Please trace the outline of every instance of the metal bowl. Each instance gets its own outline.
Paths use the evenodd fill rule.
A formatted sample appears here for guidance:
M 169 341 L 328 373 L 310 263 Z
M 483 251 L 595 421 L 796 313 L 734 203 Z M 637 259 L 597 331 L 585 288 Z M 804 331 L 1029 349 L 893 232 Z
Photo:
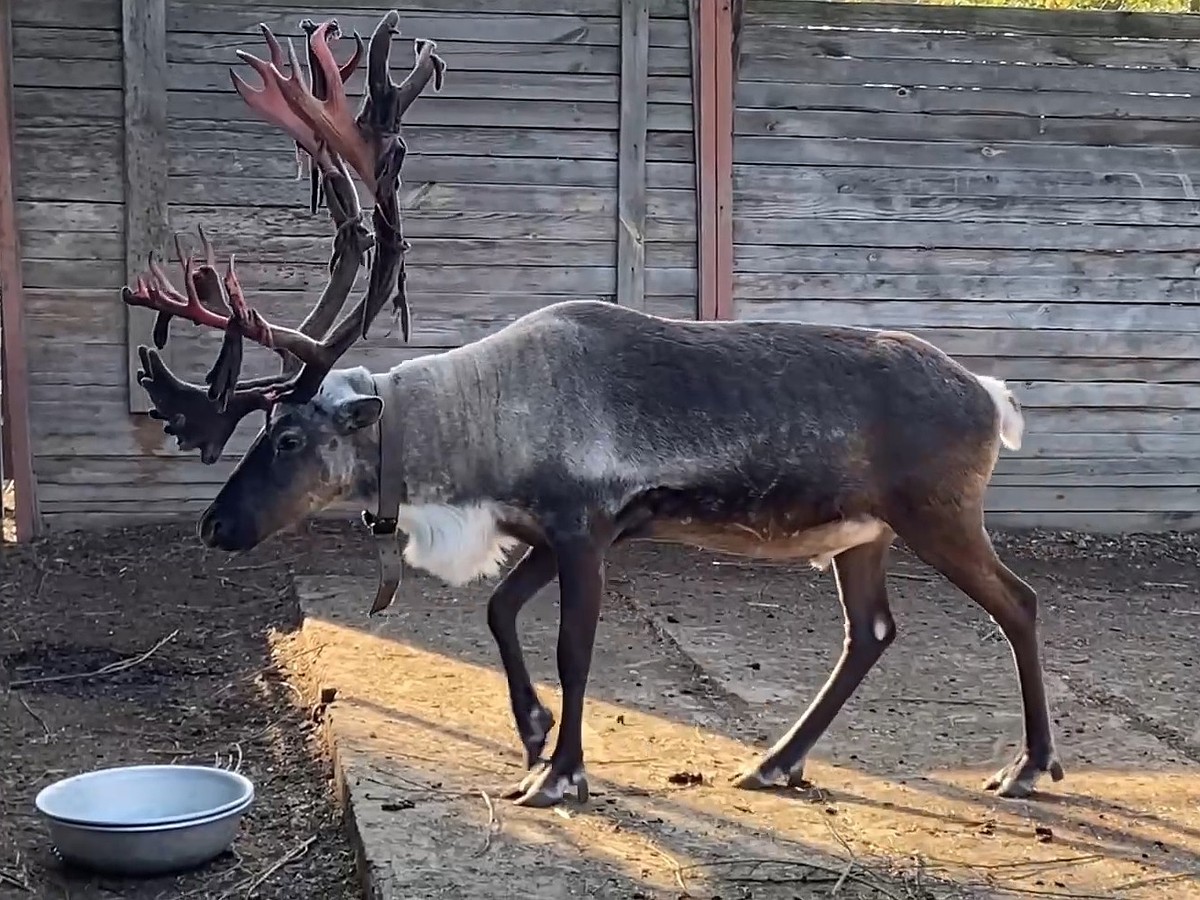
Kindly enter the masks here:
M 194 868 L 214 858 L 232 845 L 244 813 L 254 800 L 248 797 L 242 804 L 212 816 L 188 821 L 137 827 L 101 827 L 48 818 L 50 836 L 61 859 L 67 863 L 114 875 L 155 876 Z
M 39 812 L 51 820 L 95 827 L 143 827 L 193 821 L 213 817 L 253 800 L 254 790 L 252 783 L 240 774 L 215 767 L 175 765 L 136 765 L 96 770 L 60 780 L 42 789 L 34 799 Z

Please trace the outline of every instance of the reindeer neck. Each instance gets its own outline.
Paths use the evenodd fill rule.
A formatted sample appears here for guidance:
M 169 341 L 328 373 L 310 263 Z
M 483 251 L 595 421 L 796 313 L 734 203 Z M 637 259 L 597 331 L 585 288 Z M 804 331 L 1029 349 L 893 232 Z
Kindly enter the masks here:
M 492 443 L 496 418 L 497 393 L 487 367 L 478 365 L 474 358 L 458 351 L 410 360 L 384 374 L 373 376 L 376 391 L 384 401 L 384 409 L 378 432 L 377 458 L 381 477 L 403 480 L 405 503 L 451 503 L 470 498 L 487 472 L 481 472 L 480 463 Z

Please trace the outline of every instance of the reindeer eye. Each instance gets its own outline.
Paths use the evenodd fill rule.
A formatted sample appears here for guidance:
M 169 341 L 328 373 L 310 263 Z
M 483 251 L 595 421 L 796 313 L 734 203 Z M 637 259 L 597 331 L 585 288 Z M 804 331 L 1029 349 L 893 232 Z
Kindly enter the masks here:
M 303 445 L 303 440 L 301 436 L 297 434 L 288 432 L 279 436 L 276 441 L 276 448 L 277 452 L 285 454 L 297 452 Z

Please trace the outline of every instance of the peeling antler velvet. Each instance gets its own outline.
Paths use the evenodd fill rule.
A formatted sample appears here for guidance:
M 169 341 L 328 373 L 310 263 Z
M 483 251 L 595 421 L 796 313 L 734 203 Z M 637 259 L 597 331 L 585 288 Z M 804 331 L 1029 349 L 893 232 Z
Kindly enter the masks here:
M 231 83 L 250 108 L 293 140 L 296 153 L 309 157 L 311 212 L 325 205 L 334 225 L 326 286 L 297 329 L 269 322 L 242 289 L 231 253 L 223 276 L 216 268 L 216 253 L 206 233 L 200 231 L 204 260 L 185 253 L 177 236 L 175 249 L 184 274 L 182 291 L 174 286 L 153 254 L 146 271 L 122 291 L 123 302 L 156 310 L 151 349 L 140 347 L 139 383 L 154 403 L 151 413 L 184 450 L 200 449 L 203 462 L 215 463 L 242 417 L 285 401 L 302 402 L 315 394 L 327 373 L 358 339 L 365 338 L 372 322 L 390 299 L 406 341 L 411 327 L 405 291 L 404 257 L 409 246 L 403 235 L 398 195 L 407 148 L 401 134 L 401 117 L 432 80 L 440 91 L 446 67 L 432 41 L 415 40 L 413 69 L 398 85 L 389 74 L 390 41 L 399 34 L 399 15 L 394 10 L 381 17 L 367 45 L 355 32 L 353 54 L 339 65 L 333 46 L 342 36 L 337 20 L 299 22 L 307 41 L 306 74 L 289 39 L 286 50 L 267 26 L 259 25 L 270 57 L 267 61 L 239 49 L 236 54 L 258 74 L 262 87 L 254 87 L 231 69 Z M 205 386 L 192 384 L 170 371 L 160 353 L 168 342 L 173 317 L 223 331 L 222 347 L 204 378 Z M 274 351 L 282 358 L 279 375 L 240 380 L 246 338 Z M 365 55 L 367 62 L 366 88 L 357 114 L 352 117 L 345 86 Z M 339 318 L 363 264 L 370 266 L 367 290 L 350 312 Z M 368 190 L 372 200 L 369 226 L 353 176 Z

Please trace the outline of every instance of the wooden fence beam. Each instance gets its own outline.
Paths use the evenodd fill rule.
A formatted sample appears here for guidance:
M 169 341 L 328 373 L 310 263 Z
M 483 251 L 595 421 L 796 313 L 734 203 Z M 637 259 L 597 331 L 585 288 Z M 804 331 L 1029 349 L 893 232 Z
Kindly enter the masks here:
M 168 213 L 168 132 L 165 0 L 122 0 L 122 49 L 124 105 L 124 168 L 125 268 L 126 283 L 131 284 L 145 268 L 150 251 L 163 252 L 169 236 Z M 128 395 L 130 412 L 145 413 L 150 409 L 149 399 L 137 382 L 136 374 L 140 365 L 136 347 L 149 343 L 156 313 L 145 308 L 126 306 L 126 343 L 129 379 Z M 162 352 L 165 363 L 173 364 L 170 341 Z
M 619 131 L 617 275 L 617 303 L 639 309 L 645 309 L 646 164 L 647 157 L 649 32 L 650 28 L 649 0 L 622 0 L 621 13 L 620 124 Z
M 5 470 L 5 477 L 13 479 L 15 491 L 16 539 L 22 543 L 40 534 L 42 524 L 37 504 L 37 487 L 33 469 L 28 386 L 27 353 L 24 319 L 19 232 L 15 208 L 15 157 L 11 75 L 12 44 L 10 0 L 0 0 L 0 165 L 4 170 L 0 172 L 0 299 L 2 318 L 1 340 L 4 427 L 11 471 Z
M 716 319 L 730 319 L 734 318 L 733 275 L 733 153 L 735 80 L 734 76 L 736 47 L 733 20 L 733 0 L 719 0 L 715 4 L 715 16 L 712 55 L 713 59 L 715 100 L 715 169 L 713 175 L 713 190 L 716 196 L 716 241 L 717 251 L 716 274 L 717 285 Z
M 731 0 L 693 0 L 689 9 L 693 52 L 693 108 L 696 137 L 699 316 L 702 320 L 729 319 L 733 317 L 733 244 L 732 221 L 734 36 Z

